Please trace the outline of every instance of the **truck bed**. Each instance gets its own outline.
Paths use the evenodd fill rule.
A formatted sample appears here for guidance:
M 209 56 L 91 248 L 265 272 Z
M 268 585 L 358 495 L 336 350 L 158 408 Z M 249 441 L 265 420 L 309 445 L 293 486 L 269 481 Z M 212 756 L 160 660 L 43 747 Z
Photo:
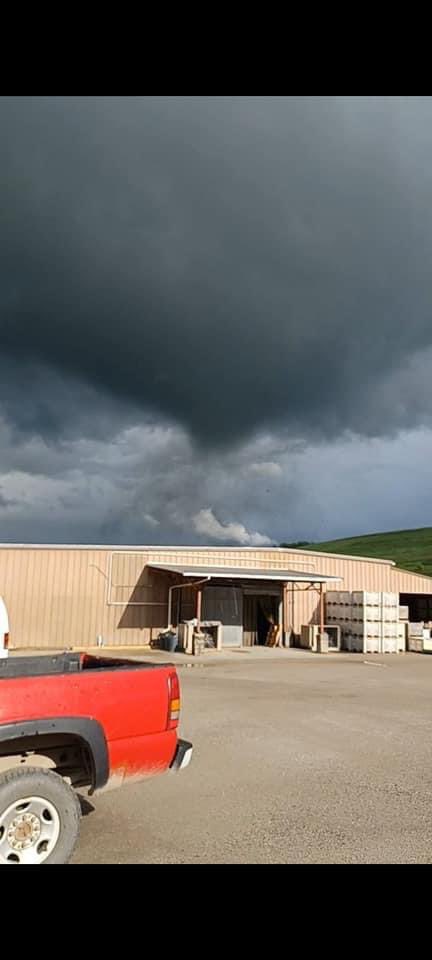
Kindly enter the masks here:
M 85 743 L 93 758 L 93 785 L 98 789 L 109 780 L 119 782 L 132 778 L 141 779 L 169 769 L 178 753 L 177 731 L 180 703 L 178 678 L 174 665 L 167 663 L 146 662 L 103 656 L 92 656 L 84 652 L 70 653 L 66 652 L 58 655 L 13 657 L 0 662 L 0 727 L 0 751 L 9 754 L 9 740 L 18 740 L 17 753 L 21 751 L 21 740 L 36 737 L 39 751 L 42 738 L 59 741 Z
M 172 666 L 168 663 L 159 662 L 155 663 L 116 658 L 93 656 L 83 653 L 65 653 L 55 655 L 9 657 L 5 659 L 0 659 L 0 679 L 12 679 L 28 677 L 39 677 L 45 675 L 79 673 L 83 671 L 99 671 L 157 669 Z

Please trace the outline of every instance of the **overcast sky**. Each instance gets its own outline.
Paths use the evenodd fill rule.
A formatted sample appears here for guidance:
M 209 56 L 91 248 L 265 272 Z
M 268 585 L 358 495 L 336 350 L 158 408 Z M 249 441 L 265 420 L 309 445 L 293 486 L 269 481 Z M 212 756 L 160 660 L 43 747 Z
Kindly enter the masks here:
M 318 539 L 432 524 L 431 485 L 432 389 L 432 98 L 47 98 L 0 98 L 2 141 L 0 153 L 0 540 L 59 542 L 264 544 L 283 540 Z

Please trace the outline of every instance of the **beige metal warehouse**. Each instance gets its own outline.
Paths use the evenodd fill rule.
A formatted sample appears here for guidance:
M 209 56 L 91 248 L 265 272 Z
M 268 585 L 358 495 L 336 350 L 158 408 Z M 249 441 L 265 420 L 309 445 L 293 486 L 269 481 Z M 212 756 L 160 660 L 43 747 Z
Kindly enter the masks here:
M 286 548 L 162 547 L 20 545 L 0 544 L 0 590 L 9 610 L 12 648 L 91 647 L 101 636 L 106 645 L 140 645 L 148 643 L 169 623 L 194 616 L 199 591 L 203 618 L 225 619 L 225 643 L 249 645 L 258 642 L 257 597 L 264 596 L 279 610 L 285 634 L 299 634 L 302 624 L 320 622 L 319 584 L 340 589 L 397 592 L 413 612 L 410 616 L 415 620 L 417 609 L 424 614 L 420 619 L 432 619 L 432 579 L 397 569 L 391 561 L 361 558 Z M 197 579 L 205 580 L 200 591 L 195 587 L 177 589 L 180 584 Z

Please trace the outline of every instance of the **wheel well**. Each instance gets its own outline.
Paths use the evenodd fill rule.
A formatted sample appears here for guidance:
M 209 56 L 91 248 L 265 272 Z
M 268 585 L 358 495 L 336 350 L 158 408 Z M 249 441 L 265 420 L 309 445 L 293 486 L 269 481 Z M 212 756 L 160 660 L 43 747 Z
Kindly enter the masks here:
M 60 775 L 73 786 L 91 786 L 94 780 L 93 759 L 88 745 L 79 735 L 60 733 L 58 734 L 35 734 L 0 742 L 0 774 L 15 767 L 35 766 L 52 770 Z

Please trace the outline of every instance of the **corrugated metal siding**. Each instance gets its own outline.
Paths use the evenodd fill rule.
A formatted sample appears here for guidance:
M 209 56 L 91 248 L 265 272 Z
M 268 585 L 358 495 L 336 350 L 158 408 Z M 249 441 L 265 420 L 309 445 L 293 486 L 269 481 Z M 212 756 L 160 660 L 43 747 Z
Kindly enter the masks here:
M 33 550 L 11 549 L 0 549 L 0 591 L 9 610 L 12 648 L 38 648 L 84 646 L 95 646 L 98 634 L 102 635 L 107 644 L 131 645 L 148 643 L 154 633 L 166 626 L 168 585 L 159 578 L 154 590 L 157 606 L 130 606 L 127 602 L 133 594 L 142 572 L 142 562 L 137 570 L 130 558 L 125 559 L 127 566 L 127 576 L 117 570 L 113 594 L 120 593 L 122 602 L 118 605 L 107 604 L 108 586 L 111 552 L 70 550 Z M 153 579 L 146 570 L 145 578 L 146 586 L 138 585 L 138 596 L 148 595 L 147 581 Z
M 209 564 L 248 567 L 276 568 L 315 572 L 343 577 L 340 589 L 432 594 L 432 579 L 397 570 L 390 564 L 333 555 L 319 555 L 297 550 L 187 549 L 124 550 L 120 549 L 8 547 L 0 547 L 0 593 L 5 599 L 11 620 L 11 646 L 17 648 L 92 646 L 100 633 L 107 644 L 136 645 L 147 643 L 167 622 L 168 585 L 177 579 L 145 569 L 147 561 L 182 563 L 199 566 Z M 298 634 L 303 623 L 318 622 L 318 593 L 291 585 L 287 590 L 286 614 L 288 622 Z M 184 591 L 182 615 L 193 614 L 193 598 L 190 591 Z M 177 607 L 176 591 L 174 593 L 174 612 Z

